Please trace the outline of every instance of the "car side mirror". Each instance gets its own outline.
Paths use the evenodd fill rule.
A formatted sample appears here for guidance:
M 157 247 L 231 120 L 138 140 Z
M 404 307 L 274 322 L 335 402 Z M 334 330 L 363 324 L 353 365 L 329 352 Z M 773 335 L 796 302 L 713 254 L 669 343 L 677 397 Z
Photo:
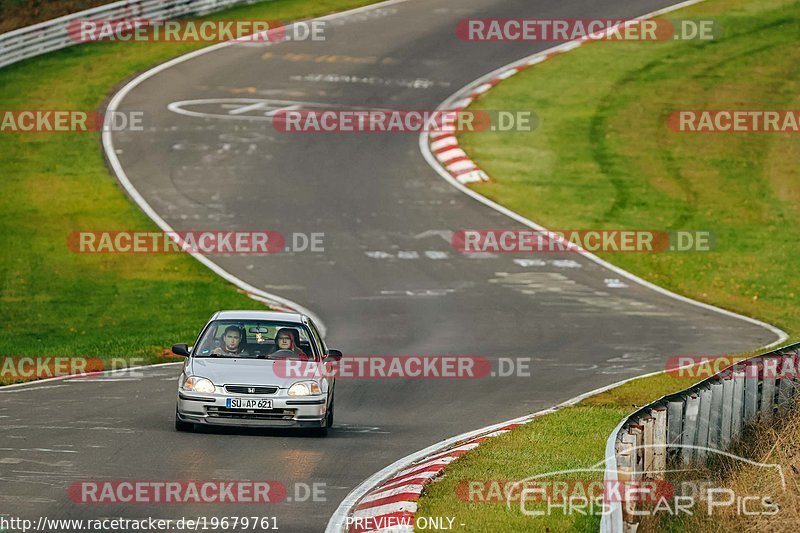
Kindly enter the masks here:
M 329 349 L 327 353 L 327 357 L 332 360 L 335 361 L 339 361 L 342 359 L 343 355 L 341 351 L 332 349 Z
M 189 350 L 187 344 L 174 344 L 171 349 L 173 354 L 186 357 L 190 356 Z

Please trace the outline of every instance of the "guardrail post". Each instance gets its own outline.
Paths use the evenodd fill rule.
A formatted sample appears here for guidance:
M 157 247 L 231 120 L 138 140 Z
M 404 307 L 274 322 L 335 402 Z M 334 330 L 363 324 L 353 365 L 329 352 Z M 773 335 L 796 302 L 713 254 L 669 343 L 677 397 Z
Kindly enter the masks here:
M 752 423 L 756 416 L 758 411 L 759 401 L 759 397 L 760 361 L 748 361 L 743 364 L 743 369 L 746 375 L 745 379 L 744 416 L 744 424 Z
M 722 402 L 721 425 L 719 444 L 723 450 L 727 449 L 731 443 L 732 423 L 734 404 L 734 392 L 735 384 L 731 373 L 730 372 L 722 379 Z
M 630 481 L 633 469 L 633 460 L 632 456 L 635 445 L 635 437 L 627 433 L 622 433 L 616 444 L 617 474 L 617 479 L 621 482 Z
M 768 422 L 772 420 L 775 406 L 775 395 L 776 389 L 775 384 L 777 372 L 777 360 L 773 358 L 763 358 L 762 391 L 760 409 L 760 413 L 763 420 Z
M 779 411 L 781 415 L 785 415 L 794 398 L 795 390 L 795 385 L 793 377 L 796 373 L 796 368 L 795 366 L 796 360 L 793 353 L 780 353 L 778 369 L 779 382 L 778 387 L 778 399 Z
M 636 436 L 623 428 L 621 431 L 620 440 L 617 446 L 617 480 L 622 483 L 633 480 L 635 476 L 636 450 Z M 636 518 L 629 515 L 629 510 L 633 503 L 624 500 L 625 491 L 622 491 L 623 499 L 621 503 L 624 530 L 627 530 L 627 524 Z
M 650 412 L 654 419 L 653 442 L 653 479 L 664 479 L 665 475 L 667 459 L 667 407 L 662 406 L 658 406 Z
M 743 426 L 744 407 L 745 397 L 745 384 L 746 386 L 745 371 L 738 364 L 733 373 L 734 390 L 733 391 L 733 402 L 731 424 L 731 440 L 737 440 L 741 437 Z
M 675 448 L 679 448 L 682 439 L 683 421 L 683 415 L 685 402 L 682 400 L 673 401 L 668 402 L 667 413 L 667 441 L 668 451 Z
M 723 399 L 723 383 L 720 381 L 710 383 L 712 393 L 711 400 L 711 408 L 709 414 L 709 426 L 708 447 L 714 449 L 720 449 L 722 423 Z
M 639 422 L 642 427 L 643 445 L 643 478 L 646 478 L 652 472 L 654 464 L 654 441 L 655 419 L 651 416 L 646 416 L 639 419 Z
M 642 478 L 642 473 L 644 470 L 644 462 L 643 445 L 644 441 L 643 434 L 643 427 L 639 424 L 631 424 L 628 431 L 635 439 L 635 446 L 632 455 L 632 480 L 637 481 Z
M 689 464 L 693 461 L 695 454 L 695 450 L 691 446 L 695 445 L 697 441 L 698 427 L 698 420 L 701 401 L 699 393 L 694 393 L 687 397 L 683 427 L 681 439 L 682 449 L 682 458 L 684 464 Z
M 710 416 L 712 400 L 712 391 L 710 387 L 703 387 L 699 390 L 700 400 L 700 407 L 697 422 L 697 436 L 694 444 L 700 448 L 695 449 L 694 459 L 698 462 L 705 462 L 707 455 L 706 447 L 708 447 L 709 439 L 709 432 Z

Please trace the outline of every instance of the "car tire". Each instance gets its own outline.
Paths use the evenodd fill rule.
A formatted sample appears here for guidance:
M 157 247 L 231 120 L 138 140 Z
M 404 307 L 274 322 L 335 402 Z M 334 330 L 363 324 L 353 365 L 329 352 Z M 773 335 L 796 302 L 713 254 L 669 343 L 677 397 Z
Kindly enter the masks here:
M 176 408 L 175 421 L 175 429 L 180 432 L 192 432 L 194 429 L 194 425 L 193 423 L 181 421 L 178 417 L 177 409 Z
M 332 396 L 330 406 L 326 416 L 326 427 L 329 428 L 333 427 L 334 417 L 334 404 L 335 396 Z
M 334 418 L 334 403 L 332 397 L 331 404 L 327 412 L 325 420 L 325 425 L 319 428 L 315 428 L 313 432 L 315 436 L 320 437 L 326 437 L 330 428 L 332 427 Z

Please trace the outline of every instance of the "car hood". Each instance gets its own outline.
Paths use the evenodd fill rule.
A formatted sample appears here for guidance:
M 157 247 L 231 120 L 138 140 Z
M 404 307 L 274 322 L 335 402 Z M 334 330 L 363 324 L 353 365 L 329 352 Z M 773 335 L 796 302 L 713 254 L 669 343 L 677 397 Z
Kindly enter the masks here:
M 306 379 L 314 379 L 319 380 L 322 374 L 319 362 L 301 362 L 297 361 L 289 362 L 282 360 L 256 360 L 244 358 L 228 358 L 194 357 L 191 362 L 190 371 L 191 375 L 208 378 L 217 386 L 232 385 L 271 385 L 286 388 L 299 381 Z

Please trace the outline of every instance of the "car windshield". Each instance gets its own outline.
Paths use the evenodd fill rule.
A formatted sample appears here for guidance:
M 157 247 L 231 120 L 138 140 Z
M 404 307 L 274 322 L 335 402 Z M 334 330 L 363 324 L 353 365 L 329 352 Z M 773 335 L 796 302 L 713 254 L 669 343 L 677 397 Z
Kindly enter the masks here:
M 237 357 L 241 358 L 314 360 L 317 355 L 317 350 L 310 338 L 309 332 L 305 325 L 293 323 L 257 320 L 216 320 L 209 325 L 204 332 L 193 353 L 194 357 Z

